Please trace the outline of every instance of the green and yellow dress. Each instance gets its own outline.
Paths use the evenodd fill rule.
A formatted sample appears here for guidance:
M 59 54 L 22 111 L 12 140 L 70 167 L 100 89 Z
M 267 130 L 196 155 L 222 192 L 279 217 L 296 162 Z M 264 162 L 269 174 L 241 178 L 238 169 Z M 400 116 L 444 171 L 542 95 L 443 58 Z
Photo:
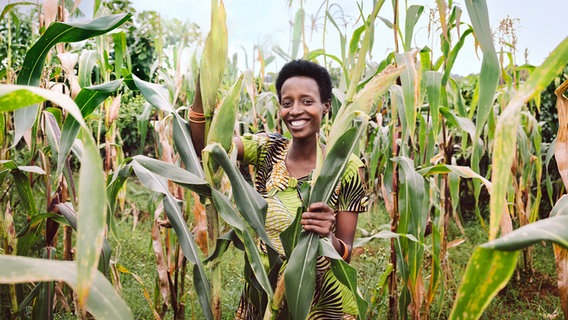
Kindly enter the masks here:
M 285 260 L 284 251 L 279 236 L 294 220 L 298 208 L 302 206 L 302 201 L 299 186 L 307 177 L 297 180 L 289 175 L 284 161 L 290 145 L 290 140 L 278 134 L 248 134 L 241 137 L 244 149 L 243 163 L 255 166 L 255 188 L 264 197 L 268 204 L 265 226 L 267 234 L 278 253 Z M 317 264 L 315 293 L 308 319 L 356 319 L 357 308 L 353 294 L 344 285 L 339 282 L 330 269 L 330 261 L 325 257 L 318 257 Z M 368 200 L 359 170 L 364 165 L 358 157 L 352 154 L 342 178 L 328 204 L 332 208 L 337 211 L 365 212 Z M 251 284 L 247 283 L 243 291 L 235 319 L 260 319 L 264 310 L 257 310 L 258 296 L 252 292 Z M 279 311 L 279 319 L 285 319 L 286 311 L 285 300 Z M 278 274 L 283 276 L 283 269 Z

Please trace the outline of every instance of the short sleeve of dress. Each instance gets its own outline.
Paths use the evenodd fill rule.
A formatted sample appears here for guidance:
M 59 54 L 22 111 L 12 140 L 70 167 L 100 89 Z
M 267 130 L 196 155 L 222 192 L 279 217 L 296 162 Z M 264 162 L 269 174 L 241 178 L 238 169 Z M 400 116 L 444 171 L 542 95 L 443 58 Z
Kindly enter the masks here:
M 367 191 L 364 184 L 364 179 L 361 175 L 360 169 L 365 167 L 364 166 L 363 162 L 356 156 L 352 154 L 347 165 L 347 167 L 340 183 L 334 194 L 335 201 L 332 201 L 332 207 L 335 203 L 335 209 L 341 211 L 362 212 L 367 211 L 368 203 L 368 199 Z
M 265 152 L 266 146 L 268 142 L 269 138 L 267 135 L 253 134 L 248 133 L 241 136 L 241 141 L 243 145 L 243 156 L 242 163 L 249 164 L 254 166 L 258 166 L 260 160 Z
M 262 194 L 266 194 L 266 186 L 267 180 L 270 176 L 274 165 L 277 162 L 283 160 L 289 142 L 290 141 L 281 135 L 274 133 L 259 133 L 255 134 L 246 134 L 240 137 L 243 145 L 243 156 L 242 163 L 254 166 L 255 168 L 255 187 L 258 192 Z

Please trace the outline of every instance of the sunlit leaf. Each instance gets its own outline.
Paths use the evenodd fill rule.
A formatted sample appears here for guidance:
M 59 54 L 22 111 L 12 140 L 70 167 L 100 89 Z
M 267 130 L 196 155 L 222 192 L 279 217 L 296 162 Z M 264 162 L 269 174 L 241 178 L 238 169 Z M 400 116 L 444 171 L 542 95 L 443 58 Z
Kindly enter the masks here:
M 78 288 L 78 268 L 75 262 L 57 261 L 17 256 L 0 255 L 0 264 L 3 266 L 0 269 L 0 283 L 6 284 L 15 283 L 41 282 L 52 281 L 64 281 L 75 290 Z M 134 319 L 131 310 L 112 285 L 101 273 L 95 272 L 90 295 L 86 303 L 87 309 L 98 319 Z

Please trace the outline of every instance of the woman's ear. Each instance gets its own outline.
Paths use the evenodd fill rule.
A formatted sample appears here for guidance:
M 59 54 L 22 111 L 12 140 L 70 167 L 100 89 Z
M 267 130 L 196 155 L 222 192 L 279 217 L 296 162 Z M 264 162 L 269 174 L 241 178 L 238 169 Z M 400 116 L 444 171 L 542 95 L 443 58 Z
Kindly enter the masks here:
M 323 115 L 325 115 L 330 111 L 331 107 L 331 100 L 328 100 L 324 103 L 323 108 Z

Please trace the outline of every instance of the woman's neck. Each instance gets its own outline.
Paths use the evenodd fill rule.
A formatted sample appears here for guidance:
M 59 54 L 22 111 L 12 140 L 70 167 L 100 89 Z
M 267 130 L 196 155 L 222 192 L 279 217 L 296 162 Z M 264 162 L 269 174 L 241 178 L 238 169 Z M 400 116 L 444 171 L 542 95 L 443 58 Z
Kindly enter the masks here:
M 317 159 L 317 153 L 318 143 L 317 139 L 305 140 L 292 140 L 291 144 L 286 157 L 285 162 L 289 174 L 296 178 L 301 178 L 308 175 L 315 168 Z

